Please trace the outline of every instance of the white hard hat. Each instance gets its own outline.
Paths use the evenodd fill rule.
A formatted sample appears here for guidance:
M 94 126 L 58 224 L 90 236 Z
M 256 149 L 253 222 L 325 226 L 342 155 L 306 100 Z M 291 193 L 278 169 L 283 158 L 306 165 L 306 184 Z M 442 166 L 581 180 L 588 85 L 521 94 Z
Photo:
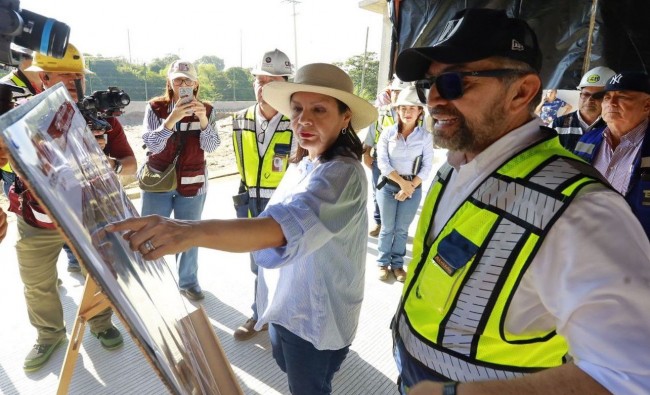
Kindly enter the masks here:
M 411 85 L 410 83 L 401 81 L 395 74 L 393 78 L 392 82 L 389 88 L 395 91 L 404 89 Z
M 292 65 L 287 55 L 283 52 L 277 49 L 264 53 L 262 59 L 251 72 L 251 74 L 256 75 L 281 76 L 292 76 Z
M 408 86 L 400 92 L 393 106 L 395 107 L 400 106 L 415 106 L 424 107 L 424 105 L 419 99 L 416 90 L 415 86 Z
M 580 89 L 584 87 L 604 87 L 609 79 L 616 73 L 608 67 L 599 66 L 590 70 L 585 74 L 583 76 L 577 88 Z

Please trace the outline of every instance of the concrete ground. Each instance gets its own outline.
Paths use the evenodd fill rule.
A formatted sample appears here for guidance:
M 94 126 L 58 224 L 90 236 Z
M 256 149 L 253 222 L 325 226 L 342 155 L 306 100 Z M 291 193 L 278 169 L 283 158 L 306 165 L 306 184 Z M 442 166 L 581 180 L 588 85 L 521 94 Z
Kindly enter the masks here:
M 249 254 L 237 254 L 201 249 L 199 255 L 199 277 L 206 296 L 202 303 L 245 394 L 289 394 L 286 378 L 272 358 L 270 343 L 266 331 L 247 342 L 235 342 L 232 336 L 235 329 L 249 317 L 253 291 L 253 276 L 249 269 Z M 389 324 L 402 290 L 402 284 L 392 278 L 386 282 L 377 280 L 376 257 L 377 238 L 368 239 L 366 287 L 358 331 L 350 352 L 340 371 L 335 376 L 333 386 L 335 394 L 396 394 L 396 369 L 391 352 L 392 343 Z M 6 238 L 0 245 L 0 268 L 3 280 L 0 289 L 0 316 L 4 318 L 0 328 L 0 394 L 55 394 L 66 348 L 58 349 L 48 363 L 38 372 L 25 373 L 22 368 L 23 359 L 34 343 L 36 334 L 28 319 L 15 255 L 16 225 L 12 223 Z M 69 394 L 163 394 L 169 392 L 118 320 L 113 318 L 125 337 L 124 347 L 114 351 L 104 351 L 96 339 L 86 333 L 70 386 Z M 203 218 L 234 218 L 231 196 L 237 189 L 238 177 L 227 177 L 211 181 Z M 67 273 L 65 254 L 61 253 L 58 265 L 59 275 L 63 282 L 60 292 L 69 336 L 72 328 L 83 289 L 83 279 L 80 275 Z M 444 159 L 443 151 L 436 151 L 436 169 Z M 372 200 L 370 196 L 368 209 L 371 222 Z M 407 263 L 411 256 L 411 243 L 409 238 Z M 417 217 L 409 234 L 413 236 Z M 134 205 L 139 208 L 141 203 L 135 198 Z M 175 266 L 174 259 L 167 259 L 170 265 Z

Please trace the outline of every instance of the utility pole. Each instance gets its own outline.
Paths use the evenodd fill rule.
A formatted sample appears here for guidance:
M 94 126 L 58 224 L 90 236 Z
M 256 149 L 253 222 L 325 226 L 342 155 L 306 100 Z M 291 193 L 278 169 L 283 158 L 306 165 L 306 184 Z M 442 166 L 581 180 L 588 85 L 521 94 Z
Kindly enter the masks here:
M 147 72 L 147 67 L 146 63 L 143 64 L 144 68 L 144 81 L 145 97 L 145 101 L 148 101 L 148 91 Z
M 240 68 L 243 68 L 243 33 L 241 28 L 240 31 Z
M 365 75 L 367 62 L 367 49 L 368 43 L 369 27 L 367 27 L 366 35 L 362 65 L 361 86 L 359 92 L 361 94 L 364 90 Z
M 300 4 L 301 2 L 297 0 L 283 0 L 283 2 L 292 4 L 293 14 L 293 19 L 294 41 L 294 68 L 297 69 L 298 67 L 298 57 L 297 38 L 296 19 L 296 15 L 297 17 L 295 6 L 296 8 L 296 4 Z
M 128 47 L 129 59 L 129 63 L 133 62 L 132 61 L 131 54 L 130 35 L 130 32 L 128 28 L 127 31 L 127 37 Z

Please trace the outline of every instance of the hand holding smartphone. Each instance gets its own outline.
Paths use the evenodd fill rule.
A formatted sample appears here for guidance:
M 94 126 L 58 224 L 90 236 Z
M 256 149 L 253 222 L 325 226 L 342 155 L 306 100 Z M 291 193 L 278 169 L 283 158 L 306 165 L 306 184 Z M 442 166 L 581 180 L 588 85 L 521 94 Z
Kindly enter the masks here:
M 180 103 L 183 104 L 191 102 L 194 98 L 193 92 L 194 88 L 192 87 L 187 87 L 183 86 L 185 87 L 180 87 L 179 90 Z

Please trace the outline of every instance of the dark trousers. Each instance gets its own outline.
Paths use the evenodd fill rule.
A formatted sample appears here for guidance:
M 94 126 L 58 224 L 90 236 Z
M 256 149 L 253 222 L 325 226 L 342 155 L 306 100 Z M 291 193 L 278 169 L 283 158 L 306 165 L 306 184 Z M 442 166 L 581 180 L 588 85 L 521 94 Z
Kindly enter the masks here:
M 376 197 L 377 189 L 376 189 L 378 181 L 381 175 L 381 173 L 378 167 L 376 158 L 375 157 L 372 166 L 372 183 L 373 191 L 374 211 L 373 216 L 376 223 L 380 226 L 381 222 L 380 212 Z
M 275 324 L 269 324 L 269 334 L 272 346 L 272 355 L 283 372 L 287 373 L 290 392 L 294 395 L 310 395 L 331 394 L 332 390 L 331 385 L 334 374 L 339 370 L 349 351 L 349 346 L 336 350 L 318 350 L 309 342 L 297 336 L 282 326 Z

